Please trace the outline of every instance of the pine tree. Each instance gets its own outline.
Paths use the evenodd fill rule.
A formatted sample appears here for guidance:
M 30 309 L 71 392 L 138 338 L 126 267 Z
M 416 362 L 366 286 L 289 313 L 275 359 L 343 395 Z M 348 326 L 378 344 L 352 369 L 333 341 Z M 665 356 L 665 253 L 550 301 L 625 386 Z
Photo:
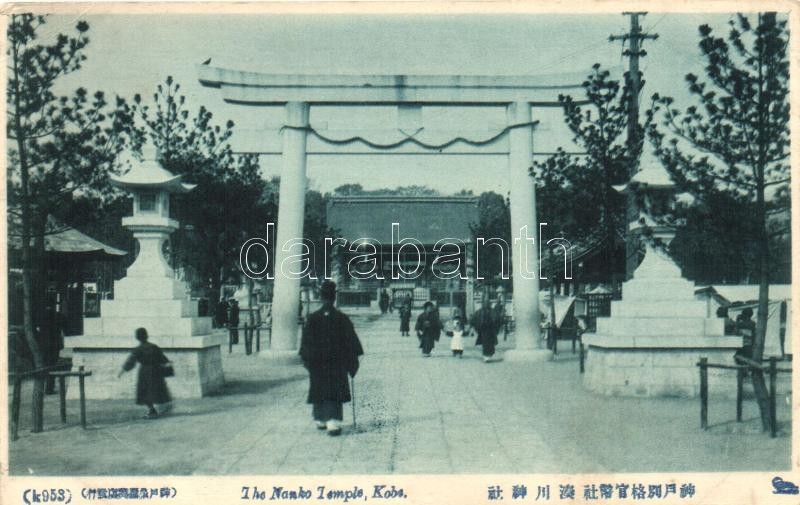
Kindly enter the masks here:
M 69 96 L 56 96 L 55 86 L 59 78 L 79 70 L 86 58 L 84 50 L 88 44 L 88 24 L 83 21 L 77 22 L 74 37 L 59 33 L 48 42 L 41 42 L 39 37 L 47 18 L 30 14 L 16 14 L 11 16 L 8 28 L 7 137 L 9 141 L 7 178 L 9 225 L 9 236 L 19 239 L 22 261 L 23 305 L 23 332 L 36 369 L 51 364 L 53 352 L 48 350 L 50 329 L 44 326 L 45 295 L 47 274 L 45 262 L 45 234 L 59 231 L 48 227 L 49 218 L 77 192 L 104 192 L 108 190 L 108 177 L 117 167 L 118 156 L 132 133 L 132 122 L 126 102 L 118 97 L 112 106 L 101 91 L 91 94 L 85 88 L 78 88 Z M 37 379 L 34 391 L 34 432 L 42 429 L 42 402 L 43 384 Z
M 239 278 L 239 248 L 249 238 L 266 236 L 266 226 L 277 215 L 277 202 L 270 199 L 270 182 L 262 179 L 257 155 L 235 155 L 229 142 L 233 134 L 234 122 L 228 120 L 223 127 L 213 123 L 213 114 L 202 105 L 192 116 L 187 108 L 185 95 L 180 94 L 180 86 L 170 75 L 163 84 L 158 84 L 151 104 L 147 104 L 138 93 L 134 97 L 132 110 L 143 125 L 139 131 L 142 139 L 148 138 L 159 151 L 159 160 L 166 169 L 173 173 L 183 175 L 185 181 L 198 185 L 194 190 L 184 195 L 176 195 L 176 205 L 172 210 L 175 218 L 181 222 L 182 228 L 172 235 L 172 253 L 198 288 L 203 289 L 214 304 L 221 295 L 221 286 L 230 280 Z
M 751 217 L 743 226 L 742 238 L 754 245 L 759 285 L 759 296 L 752 359 L 760 364 L 763 357 L 768 311 L 772 237 L 788 234 L 789 184 L 789 64 L 787 56 L 788 34 L 785 21 L 773 12 L 756 15 L 755 24 L 748 16 L 740 14 L 730 22 L 727 37 L 717 36 L 707 24 L 699 27 L 699 46 L 705 62 L 705 79 L 690 73 L 684 78 L 696 103 L 681 111 L 674 107 L 674 99 L 655 95 L 651 114 L 661 119 L 661 125 L 651 124 L 649 134 L 662 161 L 681 190 L 691 193 L 702 206 L 721 194 Z M 756 370 L 752 375 L 764 429 L 769 427 L 768 401 L 763 372 Z
M 587 154 L 571 155 L 560 149 L 546 160 L 534 163 L 531 173 L 537 184 L 537 204 L 540 221 L 555 225 L 569 237 L 578 237 L 590 242 L 602 244 L 605 268 L 604 277 L 609 280 L 624 271 L 624 248 L 620 247 L 619 235 L 626 227 L 626 198 L 615 191 L 613 185 L 626 183 L 631 165 L 638 159 L 642 142 L 626 143 L 624 136 L 627 126 L 628 87 L 610 78 L 610 73 L 596 63 L 583 85 L 585 98 L 579 99 L 564 94 L 558 97 L 563 108 L 565 122 L 573 134 L 573 141 Z

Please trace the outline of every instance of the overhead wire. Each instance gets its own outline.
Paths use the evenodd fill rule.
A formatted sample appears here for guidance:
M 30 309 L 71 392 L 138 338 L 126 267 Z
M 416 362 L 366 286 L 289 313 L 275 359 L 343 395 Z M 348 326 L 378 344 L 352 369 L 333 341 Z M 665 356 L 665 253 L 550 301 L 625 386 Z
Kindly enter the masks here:
M 661 17 L 651 26 L 647 29 L 647 31 L 651 31 L 655 29 L 655 27 L 670 13 L 663 13 Z
M 594 41 L 578 49 L 565 55 L 555 59 L 538 67 L 539 71 L 553 67 L 572 57 L 585 52 L 589 49 L 593 47 L 603 47 L 596 41 Z M 604 38 L 601 42 L 608 42 Z

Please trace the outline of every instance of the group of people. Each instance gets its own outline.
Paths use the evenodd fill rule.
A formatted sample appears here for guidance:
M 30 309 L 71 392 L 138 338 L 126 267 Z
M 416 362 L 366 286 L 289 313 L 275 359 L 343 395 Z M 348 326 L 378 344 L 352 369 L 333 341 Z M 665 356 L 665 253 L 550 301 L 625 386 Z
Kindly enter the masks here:
M 343 404 L 352 401 L 350 377 L 355 377 L 359 369 L 359 359 L 365 353 L 350 319 L 335 307 L 336 287 L 335 282 L 325 281 L 320 288 L 322 307 L 307 318 L 302 333 L 299 355 L 309 374 L 309 388 L 307 401 L 312 407 L 312 417 L 317 428 L 334 437 L 342 433 Z M 500 311 L 490 305 L 485 296 L 468 327 L 460 314 L 456 315 L 445 330 L 433 301 L 426 301 L 414 327 L 423 355 L 428 358 L 444 330 L 451 339 L 450 349 L 454 357 L 462 358 L 464 349 L 464 338 L 474 331 L 477 335 L 476 345 L 482 346 L 484 362 L 492 361 L 495 351 L 498 332 L 504 323 L 504 318 L 499 317 Z M 159 415 L 155 405 L 168 403 L 171 399 L 165 380 L 173 372 L 167 372 L 172 365 L 161 349 L 149 341 L 146 328 L 139 328 L 134 332 L 139 344 L 124 363 L 119 376 L 139 365 L 136 393 L 136 404 L 147 406 L 146 419 L 156 419 Z M 410 296 L 401 303 L 401 334 L 408 335 L 412 303 Z
M 392 313 L 394 308 L 393 306 L 392 299 L 390 295 L 385 288 L 380 292 L 379 301 L 379 307 L 382 314 L 386 314 L 387 312 Z
M 430 357 L 432 351 L 444 331 L 451 338 L 450 349 L 454 357 L 462 358 L 464 350 L 464 337 L 468 336 L 474 331 L 477 337 L 475 345 L 482 347 L 483 361 L 488 362 L 493 361 L 496 347 L 498 343 L 498 333 L 505 324 L 505 308 L 500 305 L 501 301 L 494 307 L 490 304 L 488 297 L 484 296 L 469 325 L 461 313 L 457 312 L 450 322 L 447 328 L 443 325 L 437 308 L 433 302 L 427 300 L 423 306 L 423 312 L 418 316 L 415 326 L 415 331 L 420 342 L 419 344 L 423 357 Z M 408 335 L 408 324 L 411 313 L 411 304 L 409 298 L 409 303 L 402 306 L 401 311 L 401 336 Z

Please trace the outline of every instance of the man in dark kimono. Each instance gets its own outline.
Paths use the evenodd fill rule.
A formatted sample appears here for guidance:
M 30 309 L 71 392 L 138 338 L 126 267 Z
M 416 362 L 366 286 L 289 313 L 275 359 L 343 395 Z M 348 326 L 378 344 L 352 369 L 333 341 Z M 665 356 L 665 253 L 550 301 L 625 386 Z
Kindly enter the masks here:
M 43 325 L 38 328 L 40 337 L 39 342 L 40 348 L 43 356 L 44 366 L 49 367 L 55 366 L 59 363 L 60 353 L 64 347 L 64 337 L 65 319 L 55 305 L 49 304 L 45 310 L 45 319 Z M 46 394 L 55 394 L 55 378 L 48 375 L 45 390 Z
M 497 334 L 500 327 L 496 311 L 492 309 L 487 298 L 485 294 L 481 301 L 481 308 L 473 314 L 472 326 L 478 335 L 476 345 L 481 345 L 483 350 L 483 358 L 484 362 L 489 362 L 493 360 L 497 343 Z
M 504 294 L 500 292 L 496 303 L 494 307 L 495 317 L 497 321 L 499 334 L 500 328 L 503 328 L 504 340 L 507 340 L 507 333 L 506 317 L 505 298 Z
M 238 328 L 240 320 L 240 309 L 238 303 L 238 301 L 232 298 L 230 301 L 230 305 L 228 318 L 229 332 L 229 338 L 231 343 L 235 345 L 239 343 L 239 337 Z
M 389 299 L 389 295 L 385 288 L 383 289 L 380 295 L 379 300 L 379 307 L 383 315 L 388 311 L 389 307 L 390 300 Z
M 442 325 L 434 305 L 431 301 L 427 301 L 423 307 L 423 312 L 418 318 L 415 326 L 415 330 L 420 341 L 420 346 L 424 357 L 429 357 L 434 346 L 434 342 L 439 340 L 442 329 Z
M 751 359 L 753 354 L 753 347 L 756 328 L 756 324 L 752 319 L 754 313 L 752 308 L 747 307 L 737 316 L 736 323 L 736 328 L 738 335 L 742 336 L 743 340 L 743 347 L 735 353 L 735 356 L 740 356 Z
M 323 304 L 321 309 L 309 315 L 303 330 L 300 351 L 300 356 L 309 372 L 310 384 L 307 402 L 313 405 L 312 413 L 318 429 L 327 429 L 328 435 L 335 436 L 341 434 L 341 422 L 343 418 L 343 403 L 351 402 L 348 375 L 355 377 L 359 367 L 359 356 L 363 355 L 363 349 L 352 324 L 348 317 L 334 307 L 336 292 L 336 284 L 330 281 L 325 281 L 322 286 L 320 296 Z

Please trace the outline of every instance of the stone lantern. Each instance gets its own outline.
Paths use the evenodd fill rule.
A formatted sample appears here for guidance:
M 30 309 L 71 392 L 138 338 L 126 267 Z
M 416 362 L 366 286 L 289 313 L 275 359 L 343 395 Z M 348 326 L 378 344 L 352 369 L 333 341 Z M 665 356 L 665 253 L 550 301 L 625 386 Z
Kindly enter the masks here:
M 658 224 L 650 215 L 668 210 L 684 197 L 675 195 L 675 186 L 659 162 L 643 153 L 642 170 L 633 176 L 628 184 L 614 188 L 624 193 L 633 192 L 639 200 L 639 217 L 630 223 L 629 230 L 632 235 L 647 233 L 645 257 L 628 281 L 623 284 L 621 301 L 612 301 L 610 317 L 597 317 L 596 333 L 584 333 L 582 340 L 587 349 L 584 382 L 586 388 L 605 395 L 638 396 L 696 396 L 700 385 L 696 364 L 702 356 L 715 363 L 732 364 L 735 351 L 742 345 L 740 337 L 724 336 L 724 320 L 708 313 L 707 302 L 696 299 L 694 283 L 682 277 L 681 271 L 666 251 L 675 234 L 674 227 Z M 724 389 L 724 381 L 714 381 L 714 388 Z
M 160 346 L 174 364 L 175 377 L 170 378 L 168 384 L 174 397 L 199 397 L 220 388 L 224 382 L 220 352 L 221 336 L 211 334 L 211 317 L 198 317 L 198 302 L 188 298 L 187 286 L 177 278 L 164 256 L 163 247 L 180 223 L 170 217 L 170 194 L 189 192 L 196 186 L 182 182 L 182 176 L 170 173 L 157 163 L 155 150 L 145 151 L 144 161 L 122 176 L 111 176 L 111 183 L 133 194 L 133 214 L 122 219 L 122 225 L 131 230 L 138 243 L 138 255 L 124 278 L 114 282 L 114 300 L 101 300 L 100 318 L 84 318 L 84 335 L 66 339 L 64 347 L 73 348 L 73 362 L 93 372 L 92 380 L 86 383 L 87 398 L 122 398 L 134 396 L 135 390 L 131 383 L 136 374 L 127 374 L 123 380 L 117 380 L 115 376 L 131 349 L 138 344 L 134 339 L 135 328 L 143 327 L 148 331 L 150 341 Z
M 681 275 L 679 268 L 674 263 L 667 253 L 668 248 L 675 236 L 675 227 L 665 224 L 659 223 L 653 218 L 653 214 L 658 214 L 674 208 L 676 186 L 658 160 L 645 150 L 642 154 L 641 165 L 642 169 L 635 174 L 627 184 L 614 186 L 614 189 L 623 194 L 633 194 L 637 204 L 637 217 L 628 223 L 628 232 L 630 236 L 637 238 L 645 243 L 646 250 L 644 259 L 634 273 L 634 277 L 641 277 L 646 269 L 656 267 L 672 270 L 672 274 Z
M 164 244 L 178 227 L 178 222 L 170 217 L 170 193 L 186 193 L 194 189 L 195 185 L 182 182 L 182 176 L 173 174 L 162 168 L 156 160 L 157 156 L 153 149 L 145 152 L 145 158 L 143 163 L 123 176 L 111 176 L 111 184 L 126 190 L 133 195 L 133 215 L 122 219 L 122 225 L 131 230 L 140 247 L 135 262 L 128 268 L 128 277 L 133 277 L 137 274 L 143 274 L 147 277 L 163 273 L 164 277 L 173 278 L 174 274 L 163 254 Z

